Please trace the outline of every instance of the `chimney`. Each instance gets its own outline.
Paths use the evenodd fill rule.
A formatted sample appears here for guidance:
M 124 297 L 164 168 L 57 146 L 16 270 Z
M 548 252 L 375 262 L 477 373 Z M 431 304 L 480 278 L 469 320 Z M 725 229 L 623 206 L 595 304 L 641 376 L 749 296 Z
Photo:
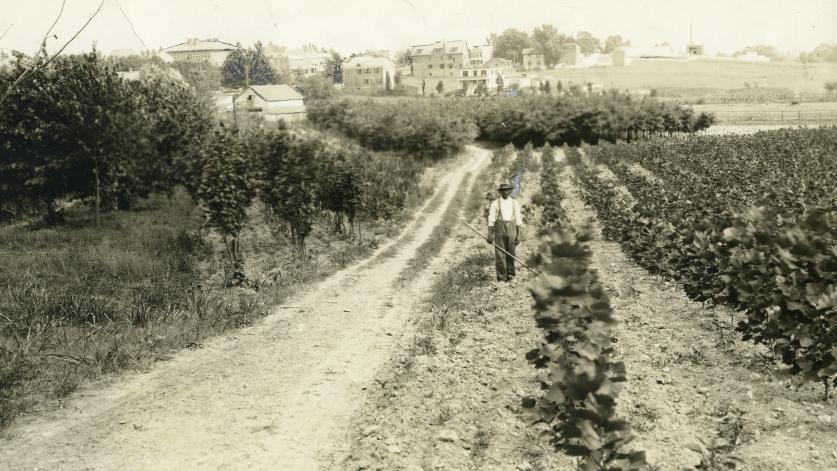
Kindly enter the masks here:
M 188 38 L 187 43 L 189 45 L 196 45 L 198 41 L 198 38 Z

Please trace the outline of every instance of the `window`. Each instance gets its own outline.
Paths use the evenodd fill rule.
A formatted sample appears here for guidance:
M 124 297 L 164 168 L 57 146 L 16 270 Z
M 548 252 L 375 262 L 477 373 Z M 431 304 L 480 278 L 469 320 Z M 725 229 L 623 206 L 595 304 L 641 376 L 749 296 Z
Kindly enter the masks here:
M 367 78 L 368 79 L 364 79 L 364 83 L 365 85 L 369 85 L 369 79 Z
M 448 65 L 448 68 L 451 69 L 453 68 L 453 64 L 452 63 Z
M 463 77 L 468 77 L 469 75 L 468 71 L 467 70 L 463 70 Z
M 376 69 L 376 73 L 380 74 L 381 72 L 382 74 L 382 67 L 381 69 L 380 67 Z
M 479 75 L 483 76 L 487 76 L 487 71 L 483 69 L 482 71 L 481 69 L 481 74 Z
M 433 65 L 432 64 L 428 64 L 428 69 L 432 69 L 433 67 Z

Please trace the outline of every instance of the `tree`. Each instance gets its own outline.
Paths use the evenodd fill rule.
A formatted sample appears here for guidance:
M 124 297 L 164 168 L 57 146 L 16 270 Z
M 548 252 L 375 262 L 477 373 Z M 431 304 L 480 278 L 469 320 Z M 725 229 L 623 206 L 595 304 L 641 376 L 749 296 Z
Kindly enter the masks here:
M 69 44 L 73 42 L 87 27 L 99 13 L 104 5 L 105 0 L 102 0 L 97 9 L 93 12 L 85 23 L 55 52 L 51 56 L 47 52 L 47 42 L 51 34 L 56 40 L 58 35 L 52 34 L 55 27 L 63 14 L 66 1 L 63 2 L 56 18 L 42 38 L 39 51 L 35 55 L 27 64 L 25 69 L 17 75 L 15 79 L 7 84 L 0 94 L 0 106 L 4 103 L 14 91 L 17 86 L 34 74 L 41 71 L 49 66 L 55 59 L 59 57 Z
M 546 65 L 550 67 L 559 62 L 562 47 L 571 40 L 571 38 L 558 32 L 554 25 L 545 24 L 540 27 L 535 28 L 532 35 L 532 39 L 536 50 L 539 54 L 543 54 Z
M 556 85 L 556 91 L 559 96 L 563 91 L 563 84 L 561 80 L 558 80 L 557 84 Z
M 497 91 L 501 93 L 504 91 L 504 80 L 502 76 L 503 75 L 498 75 L 497 80 Z
M 603 51 L 605 53 L 610 53 L 617 50 L 630 46 L 630 42 L 623 39 L 621 35 L 616 35 L 614 36 L 609 36 L 605 39 Z
M 601 49 L 601 41 L 590 33 L 586 31 L 579 31 L 576 36 L 576 42 L 580 49 L 582 54 L 587 55 L 597 52 Z
M 737 51 L 732 54 L 733 57 L 737 57 L 751 52 L 772 59 L 778 59 L 782 56 L 775 47 L 770 45 L 761 44 L 753 46 L 749 46 Z
M 238 285 L 245 281 L 243 257 L 240 246 L 240 234 L 247 219 L 247 209 L 255 198 L 256 184 L 250 158 L 246 158 L 236 132 L 221 126 L 208 141 L 201 154 L 202 171 L 196 195 L 206 216 L 206 225 L 217 231 L 222 238 L 226 248 L 229 265 L 227 280 L 228 285 Z
M 123 182 L 125 160 L 142 145 L 142 133 L 137 131 L 144 123 L 136 118 L 137 98 L 118 76 L 113 68 L 102 61 L 95 50 L 88 54 L 56 57 L 45 67 L 30 68 L 31 63 L 40 59 L 19 55 L 13 68 L 0 76 L 0 86 L 5 86 L 10 99 L 0 110 L 0 142 L 4 143 L 0 161 L 0 185 L 18 197 L 26 196 L 44 201 L 47 205 L 50 218 L 54 220 L 56 199 L 67 197 L 92 197 L 98 226 L 100 205 L 116 201 L 117 190 Z M 20 80 L 22 74 L 27 74 L 28 80 Z
M 207 61 L 196 62 L 188 61 L 176 61 L 172 65 L 195 90 L 200 95 L 207 95 L 216 90 L 220 89 L 223 81 L 222 68 Z
M 498 35 L 496 33 L 492 33 L 489 38 L 489 43 L 494 44 L 494 56 L 511 60 L 517 63 L 521 62 L 522 54 L 522 50 L 532 46 L 532 42 L 527 32 L 511 28 L 505 30 L 502 34 Z
M 547 94 L 551 94 L 551 85 L 549 81 L 550 80 L 546 80 L 544 84 L 544 89 L 543 91 Z
M 392 89 L 392 80 L 389 71 L 386 71 L 385 76 L 385 90 L 388 91 Z
M 248 87 L 251 85 L 257 85 L 274 84 L 278 82 L 278 75 L 271 65 L 264 51 L 261 43 L 257 42 L 253 48 L 244 49 L 239 47 L 229 54 L 226 59 L 222 68 L 223 72 L 223 80 L 225 85 L 235 87 Z
M 335 95 L 333 83 L 328 79 L 320 75 L 313 75 L 301 79 L 296 88 L 302 93 L 307 100 L 327 99 Z
M 333 83 L 343 83 L 343 73 L 342 69 L 343 59 L 341 53 L 331 50 L 331 57 L 326 60 L 325 67 L 326 75 L 331 79 Z
M 442 95 L 443 94 L 445 89 L 444 84 L 442 80 L 439 80 L 439 81 L 436 87 L 436 92 L 440 95 Z

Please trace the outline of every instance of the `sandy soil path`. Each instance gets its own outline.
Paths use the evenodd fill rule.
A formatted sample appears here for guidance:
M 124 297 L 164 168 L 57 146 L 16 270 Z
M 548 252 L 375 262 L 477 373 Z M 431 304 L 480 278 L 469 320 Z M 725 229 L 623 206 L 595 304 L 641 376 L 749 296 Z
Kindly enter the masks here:
M 421 243 L 426 240 L 452 200 L 458 186 L 474 180 L 465 177 L 486 163 L 491 152 L 470 146 L 458 167 L 439 181 L 437 190 L 445 194 L 443 203 L 419 222 L 414 219 L 395 241 L 396 255 L 372 266 L 366 261 L 341 272 L 286 303 L 294 308 L 278 309 L 257 325 L 207 343 L 203 348 L 183 353 L 145 373 L 133 375 L 104 388 L 87 387 L 75 395 L 61 411 L 20 421 L 7 433 L 11 438 L 0 443 L 0 469 L 98 470 L 171 469 L 231 469 L 317 470 L 326 463 L 325 457 L 344 438 L 351 414 L 361 402 L 364 389 L 372 382 L 375 371 L 389 358 L 392 345 L 429 278 L 422 274 L 406 289 L 393 284 Z

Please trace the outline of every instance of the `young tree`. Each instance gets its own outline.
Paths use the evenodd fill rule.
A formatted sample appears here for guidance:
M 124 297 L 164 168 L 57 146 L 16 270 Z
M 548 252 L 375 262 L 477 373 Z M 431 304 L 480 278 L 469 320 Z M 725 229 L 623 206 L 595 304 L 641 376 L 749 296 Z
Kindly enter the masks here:
M 502 93 L 504 90 L 504 80 L 502 76 L 503 75 L 498 75 L 497 80 L 497 91 Z
M 244 262 L 240 244 L 240 234 L 246 222 L 247 216 L 246 211 L 255 196 L 256 184 L 250 158 L 245 157 L 236 132 L 221 126 L 208 141 L 201 153 L 202 170 L 196 193 L 207 219 L 206 224 L 221 235 L 226 248 L 229 265 L 227 280 L 228 285 L 238 285 L 245 281 Z
M 436 87 L 436 92 L 440 95 L 442 95 L 444 93 L 445 87 L 444 89 L 444 84 L 442 80 L 439 80 L 439 81 Z
M 551 94 L 551 85 L 549 81 L 550 80 L 546 80 L 544 84 L 543 91 L 547 94 Z
M 392 80 L 389 71 L 386 71 L 385 76 L 385 90 L 388 91 L 392 89 Z
M 222 68 L 223 72 L 223 80 L 225 85 L 235 87 L 248 87 L 251 85 L 258 85 L 273 84 L 277 83 L 279 78 L 265 54 L 261 43 L 257 42 L 253 48 L 244 49 L 239 47 L 228 55 Z

